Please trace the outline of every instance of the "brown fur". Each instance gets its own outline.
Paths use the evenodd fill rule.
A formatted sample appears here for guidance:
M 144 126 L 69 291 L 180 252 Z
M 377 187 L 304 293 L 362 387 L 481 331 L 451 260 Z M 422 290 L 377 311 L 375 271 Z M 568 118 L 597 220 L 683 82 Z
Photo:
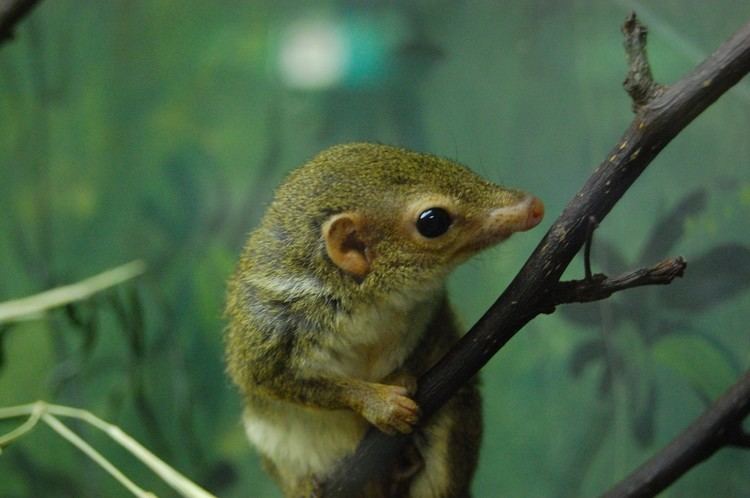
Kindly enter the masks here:
M 311 496 L 340 459 L 353 451 L 370 423 L 387 432 L 411 432 L 415 427 L 413 459 L 407 455 L 392 475 L 410 475 L 372 484 L 362 496 L 466 497 L 476 464 L 481 432 L 481 402 L 475 381 L 465 386 L 424 426 L 417 425 L 419 410 L 412 399 L 414 380 L 436 362 L 459 336 L 444 290 L 444 278 L 456 265 L 480 249 L 534 225 L 528 213 L 539 211 L 541 204 L 521 192 L 496 186 L 452 161 L 382 145 L 352 144 L 330 148 L 290 175 L 280 187 L 259 228 L 252 233 L 229 285 L 227 312 L 230 321 L 226 338 L 228 372 L 245 397 L 247 433 L 263 456 L 268 471 L 289 497 Z M 442 236 L 427 238 L 418 233 L 414 222 L 421 211 L 434 205 L 451 212 L 452 226 Z

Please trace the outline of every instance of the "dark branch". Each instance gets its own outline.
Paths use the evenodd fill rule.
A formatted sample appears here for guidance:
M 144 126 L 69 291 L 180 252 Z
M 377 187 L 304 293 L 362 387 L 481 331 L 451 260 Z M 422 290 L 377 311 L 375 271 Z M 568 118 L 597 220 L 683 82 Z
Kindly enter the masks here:
M 630 288 L 649 285 L 665 285 L 670 283 L 676 278 L 682 276 L 687 265 L 686 261 L 681 256 L 663 261 L 650 268 L 644 268 L 612 278 L 606 276 L 602 274 L 597 274 L 585 279 L 559 282 L 554 290 L 549 294 L 548 301 L 540 305 L 542 312 L 550 312 L 556 305 L 568 303 L 582 303 L 600 300 L 610 297 L 613 293 Z
M 734 447 L 746 449 L 750 449 L 750 433 L 743 431 L 741 425 L 730 436 L 728 442 L 729 445 Z
M 745 441 L 740 446 L 746 446 L 748 435 L 741 430 L 743 421 L 750 413 L 750 370 L 741 379 L 724 394 L 701 416 L 666 447 L 613 488 L 604 494 L 602 498 L 620 498 L 651 497 L 666 488 L 694 466 L 710 457 L 719 449 L 728 444 L 734 444 L 736 436 Z
M 585 241 L 589 217 L 594 216 L 600 223 L 616 203 L 662 149 L 697 116 L 750 71 L 750 24 L 749 22 L 691 73 L 675 84 L 666 88 L 640 108 L 629 128 L 554 223 L 513 281 L 493 305 L 462 339 L 429 371 L 421 378 L 415 399 L 421 408 L 424 422 L 466 382 L 476 374 L 524 325 L 538 314 L 540 306 L 557 287 L 560 277 Z M 353 456 L 345 460 L 324 485 L 325 497 L 352 497 L 368 480 L 378 478 L 400 452 L 406 437 L 393 438 L 371 429 Z
M 584 267 L 585 279 L 590 281 L 593 277 L 591 267 L 591 248 L 593 241 L 593 234 L 598 225 L 595 218 L 591 215 L 589 218 L 589 223 L 584 250 Z
M 40 0 L 0 0 L 0 44 L 1 44 L 13 38 L 13 31 L 17 23 L 27 15 Z
M 633 11 L 626 20 L 622 28 L 625 38 L 624 45 L 629 64 L 629 71 L 623 84 L 632 101 L 633 109 L 635 113 L 665 89 L 653 80 L 652 74 L 646 51 L 646 46 L 648 30 L 645 25 L 641 24 Z

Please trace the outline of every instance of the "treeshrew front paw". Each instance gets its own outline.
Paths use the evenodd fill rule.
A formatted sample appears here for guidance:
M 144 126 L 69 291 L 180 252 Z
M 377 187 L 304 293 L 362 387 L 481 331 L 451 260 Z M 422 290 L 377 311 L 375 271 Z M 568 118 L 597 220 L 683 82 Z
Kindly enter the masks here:
M 391 434 L 398 432 L 407 434 L 411 432 L 413 427 L 419 419 L 419 408 L 415 401 L 410 398 L 407 388 L 397 385 L 371 384 L 371 388 L 363 401 L 362 416 L 384 433 Z
M 405 388 L 410 397 L 415 396 L 417 389 L 417 377 L 404 370 L 396 370 L 396 371 L 387 376 L 382 382 L 389 385 L 401 386 Z

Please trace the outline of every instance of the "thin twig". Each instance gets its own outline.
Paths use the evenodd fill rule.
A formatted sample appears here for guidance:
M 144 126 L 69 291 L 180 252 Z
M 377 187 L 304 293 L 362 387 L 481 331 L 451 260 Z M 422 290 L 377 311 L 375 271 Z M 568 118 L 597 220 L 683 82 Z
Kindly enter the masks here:
M 556 287 L 549 295 L 546 302 L 541 304 L 543 312 L 547 313 L 557 305 L 568 303 L 582 303 L 606 299 L 616 292 L 631 288 L 650 285 L 666 285 L 672 282 L 675 278 L 683 276 L 687 263 L 682 257 L 675 257 L 661 262 L 649 268 L 643 268 L 616 277 L 610 278 L 602 274 L 597 274 L 585 279 L 559 282 Z
M 45 413 L 40 418 L 62 437 L 78 448 L 111 475 L 132 493 L 139 498 L 157 498 L 153 493 L 145 491 L 134 483 L 101 454 L 51 414 Z
M 37 424 L 41 416 L 44 412 L 45 406 L 43 403 L 35 403 L 32 405 L 27 405 L 23 408 L 31 407 L 31 412 L 28 419 L 22 424 L 7 434 L 0 436 L 0 452 L 2 448 L 8 445 L 15 440 L 21 437 L 34 428 Z M 17 415 L 4 416 L 0 412 L 0 419 L 17 416 L 26 415 L 25 409 L 24 412 Z
M 588 220 L 589 223 L 586 237 L 586 241 L 584 247 L 584 266 L 585 280 L 590 281 L 592 280 L 591 260 L 590 256 L 591 254 L 591 248 L 593 241 L 593 236 L 594 232 L 598 225 L 594 216 L 590 216 Z
M 78 301 L 84 300 L 97 293 L 139 276 L 145 272 L 146 268 L 144 261 L 137 260 L 117 267 L 76 283 L 51 289 L 28 297 L 0 303 L 0 324 L 7 322 L 18 321 L 37 317 L 51 309 Z
M 36 424 L 31 420 L 41 418 L 46 423 L 50 424 L 57 432 L 87 454 L 138 496 L 139 496 L 127 482 L 142 492 L 144 492 L 123 475 L 115 468 L 113 473 L 109 462 L 93 448 L 62 424 L 56 417 L 65 417 L 78 419 L 89 424 L 102 431 L 127 450 L 148 467 L 181 495 L 187 498 L 217 498 L 171 467 L 123 431 L 118 427 L 99 418 L 85 410 L 38 401 L 31 404 L 10 407 L 0 408 L 0 419 L 30 416 L 29 420 L 11 432 L 0 438 L 0 446 L 6 445 L 29 431 Z M 149 492 L 143 496 L 154 497 Z M 119 479 L 118 474 L 126 480 Z
M 215 497 L 189 480 L 164 462 L 118 427 L 97 417 L 88 411 L 59 405 L 49 405 L 49 411 L 56 415 L 76 418 L 92 425 L 102 431 L 140 460 L 174 489 L 184 496 L 194 498 L 215 498 Z

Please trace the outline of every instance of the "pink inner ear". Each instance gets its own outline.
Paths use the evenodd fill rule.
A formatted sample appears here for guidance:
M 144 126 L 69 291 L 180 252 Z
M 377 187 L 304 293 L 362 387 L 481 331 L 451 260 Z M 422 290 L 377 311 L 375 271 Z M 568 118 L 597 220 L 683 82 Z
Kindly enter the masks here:
M 349 252 L 352 251 L 356 251 L 361 253 L 364 255 L 366 249 L 365 245 L 357 236 L 356 230 L 350 230 L 347 234 L 341 245 L 342 250 Z
M 364 278 L 370 270 L 370 263 L 368 257 L 366 245 L 358 235 L 359 229 L 359 217 L 354 214 L 344 213 L 334 217 L 323 226 L 323 234 L 326 244 L 327 253 L 333 263 L 346 272 L 359 279 Z

